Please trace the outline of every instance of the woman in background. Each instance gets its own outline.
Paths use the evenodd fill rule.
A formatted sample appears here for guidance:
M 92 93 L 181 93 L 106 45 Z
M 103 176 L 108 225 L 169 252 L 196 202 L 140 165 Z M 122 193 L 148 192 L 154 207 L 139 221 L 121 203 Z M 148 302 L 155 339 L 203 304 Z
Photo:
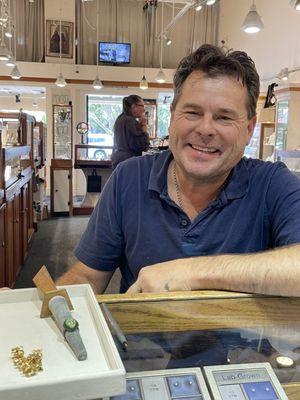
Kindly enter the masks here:
M 121 162 L 129 158 L 142 155 L 142 151 L 146 150 L 149 145 L 149 137 L 147 130 L 146 119 L 144 115 L 145 109 L 145 105 L 143 99 L 137 95 L 132 95 L 123 98 L 123 111 L 116 120 L 114 126 L 114 150 L 112 156 L 113 169 Z

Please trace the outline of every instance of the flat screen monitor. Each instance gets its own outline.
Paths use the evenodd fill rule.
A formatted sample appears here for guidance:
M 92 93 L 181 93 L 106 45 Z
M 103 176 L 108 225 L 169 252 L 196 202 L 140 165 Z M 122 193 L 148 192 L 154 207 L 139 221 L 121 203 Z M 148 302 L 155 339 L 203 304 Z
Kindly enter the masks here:
M 129 64 L 130 62 L 131 44 L 129 43 L 104 42 L 99 42 L 99 62 L 117 64 Z

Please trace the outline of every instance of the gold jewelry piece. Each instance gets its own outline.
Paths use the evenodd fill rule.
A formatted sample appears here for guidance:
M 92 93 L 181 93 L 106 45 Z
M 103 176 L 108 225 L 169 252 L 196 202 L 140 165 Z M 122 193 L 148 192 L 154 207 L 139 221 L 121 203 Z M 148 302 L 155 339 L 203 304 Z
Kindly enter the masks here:
M 174 159 L 173 168 L 173 177 L 174 183 L 176 194 L 177 200 L 179 205 L 182 210 L 184 210 L 183 205 L 182 199 L 178 182 L 177 178 L 176 169 L 176 164 Z
M 17 369 L 27 377 L 29 377 L 37 374 L 38 372 L 43 370 L 42 365 L 42 349 L 35 349 L 25 358 L 23 347 L 22 346 L 18 346 L 11 349 L 11 355 L 13 363 Z

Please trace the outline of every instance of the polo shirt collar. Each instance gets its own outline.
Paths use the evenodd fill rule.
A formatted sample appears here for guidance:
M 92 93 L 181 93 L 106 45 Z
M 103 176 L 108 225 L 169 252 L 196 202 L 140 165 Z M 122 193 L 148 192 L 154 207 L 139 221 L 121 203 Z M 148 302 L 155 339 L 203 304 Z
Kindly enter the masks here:
M 227 200 L 241 198 L 248 192 L 249 175 L 245 160 L 243 157 L 238 164 L 234 167 L 229 176 L 227 183 L 222 191 L 221 190 L 220 198 L 223 203 L 227 203 Z M 149 180 L 148 189 L 153 190 L 161 194 L 167 194 L 167 175 L 168 167 L 173 157 L 172 153 L 169 151 L 163 151 L 157 155 L 155 160 L 152 165 L 150 173 Z

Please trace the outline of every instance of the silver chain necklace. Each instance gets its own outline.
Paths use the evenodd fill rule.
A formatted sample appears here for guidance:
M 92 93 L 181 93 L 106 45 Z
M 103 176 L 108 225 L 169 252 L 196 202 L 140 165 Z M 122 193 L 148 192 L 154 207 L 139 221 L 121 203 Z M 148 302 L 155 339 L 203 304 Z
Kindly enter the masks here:
M 183 205 L 182 199 L 178 182 L 176 172 L 176 164 L 174 159 L 173 168 L 173 176 L 175 188 L 177 200 L 181 209 L 184 210 Z

